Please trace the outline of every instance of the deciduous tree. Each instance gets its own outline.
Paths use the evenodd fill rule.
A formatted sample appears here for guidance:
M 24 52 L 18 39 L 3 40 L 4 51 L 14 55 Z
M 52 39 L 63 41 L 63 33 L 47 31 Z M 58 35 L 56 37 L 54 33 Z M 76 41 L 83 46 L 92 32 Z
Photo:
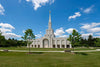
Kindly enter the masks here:
M 31 40 L 35 39 L 35 35 L 33 33 L 32 29 L 28 29 L 25 31 L 25 35 L 22 37 L 26 42 L 27 40 L 27 44 L 29 48 L 29 54 L 30 52 L 30 45 L 33 41 Z

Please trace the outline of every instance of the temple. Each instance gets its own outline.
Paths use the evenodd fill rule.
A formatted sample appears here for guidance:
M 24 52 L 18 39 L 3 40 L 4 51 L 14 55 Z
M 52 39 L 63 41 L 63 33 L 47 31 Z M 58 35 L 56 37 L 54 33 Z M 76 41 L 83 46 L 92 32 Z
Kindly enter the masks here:
M 46 30 L 46 34 L 44 35 L 45 36 L 34 40 L 33 39 L 32 45 L 31 43 L 30 47 L 35 48 L 72 48 L 71 44 L 70 43 L 67 39 L 66 37 L 55 37 L 55 36 L 54 32 L 52 28 L 51 17 L 51 11 L 49 11 L 49 16 L 48 29 Z M 28 48 L 28 45 L 27 46 Z

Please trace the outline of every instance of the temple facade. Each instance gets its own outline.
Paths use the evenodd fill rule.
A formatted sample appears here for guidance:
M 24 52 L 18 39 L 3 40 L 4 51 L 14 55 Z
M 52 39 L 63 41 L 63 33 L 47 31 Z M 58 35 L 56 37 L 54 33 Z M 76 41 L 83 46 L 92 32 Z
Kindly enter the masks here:
M 35 48 L 72 48 L 72 47 L 70 43 L 67 39 L 66 37 L 55 37 L 54 30 L 53 32 L 51 21 L 51 12 L 49 12 L 49 18 L 48 29 L 46 30 L 46 34 L 44 35 L 45 36 L 34 40 L 33 39 L 32 45 L 31 43 L 30 47 Z M 27 46 L 28 48 L 28 45 Z

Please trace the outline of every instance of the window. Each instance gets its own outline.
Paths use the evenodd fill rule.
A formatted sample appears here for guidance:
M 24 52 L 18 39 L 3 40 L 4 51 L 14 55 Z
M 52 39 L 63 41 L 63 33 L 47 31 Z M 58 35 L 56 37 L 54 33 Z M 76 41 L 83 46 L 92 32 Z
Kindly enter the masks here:
M 53 45 L 53 48 L 55 48 L 55 45 Z

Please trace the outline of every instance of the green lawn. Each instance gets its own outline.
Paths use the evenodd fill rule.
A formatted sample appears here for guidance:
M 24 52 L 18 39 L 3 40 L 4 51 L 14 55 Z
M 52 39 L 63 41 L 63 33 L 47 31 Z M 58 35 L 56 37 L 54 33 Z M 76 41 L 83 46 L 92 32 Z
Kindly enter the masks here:
M 72 54 L 70 53 L 37 53 L 29 54 L 22 52 L 24 53 L 12 52 L 0 52 L 0 67 L 100 67 L 100 52 L 83 53 Z
M 31 48 L 32 51 L 59 51 L 70 50 L 74 50 L 71 48 L 72 49 L 68 48 Z M 30 48 L 24 47 L 14 47 L 2 48 L 1 46 L 0 50 L 3 49 L 16 50 L 28 50 Z M 73 49 L 75 50 L 95 50 L 95 48 L 88 48 L 84 47 L 86 48 L 80 48 L 82 47 L 78 48 L 80 47 Z

